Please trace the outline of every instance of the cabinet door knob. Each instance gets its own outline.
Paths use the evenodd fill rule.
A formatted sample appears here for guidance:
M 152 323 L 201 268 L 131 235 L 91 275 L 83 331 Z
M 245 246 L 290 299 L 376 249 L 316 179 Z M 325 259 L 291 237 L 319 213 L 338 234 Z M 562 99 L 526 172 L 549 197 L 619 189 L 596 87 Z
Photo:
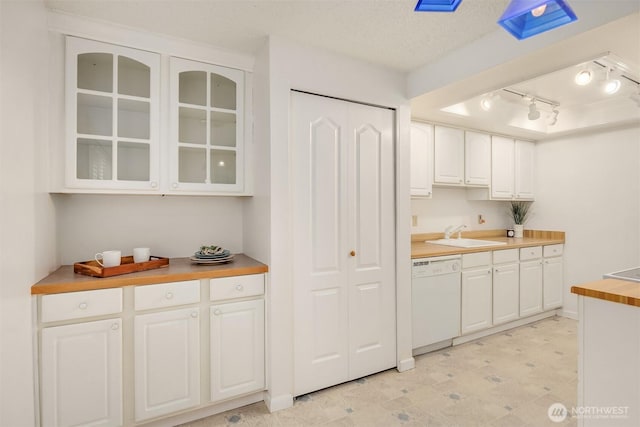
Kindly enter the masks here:
M 87 309 L 88 305 L 86 302 L 83 302 L 78 305 L 79 310 L 80 309 L 83 310 Z
M 192 313 L 191 311 L 191 316 L 192 318 L 196 318 L 198 317 L 198 313 L 197 311 L 193 311 Z
M 215 309 L 213 313 L 214 315 L 218 316 L 223 313 L 221 311 L 220 309 Z
M 117 323 L 113 323 L 111 327 L 112 330 L 118 330 L 119 328 L 119 324 Z
M 350 250 L 350 256 L 353 257 L 357 254 L 356 253 L 353 249 L 351 252 Z
M 240 292 L 244 290 L 243 285 L 239 284 L 238 283 L 235 287 L 236 290 Z
M 178 187 L 178 183 L 174 183 L 176 182 L 172 183 L 172 187 L 173 189 L 177 189 Z
M 151 182 L 150 184 L 151 188 L 157 188 L 157 182 Z
M 167 292 L 165 296 L 165 298 L 169 300 L 173 298 L 173 296 L 174 296 L 172 292 Z

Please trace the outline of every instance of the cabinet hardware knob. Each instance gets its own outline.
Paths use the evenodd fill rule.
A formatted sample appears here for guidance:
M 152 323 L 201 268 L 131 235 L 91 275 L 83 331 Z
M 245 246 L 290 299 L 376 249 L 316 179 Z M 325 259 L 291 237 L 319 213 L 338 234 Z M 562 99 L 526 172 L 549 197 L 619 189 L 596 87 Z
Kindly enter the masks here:
M 497 272 L 501 271 L 500 270 L 496 268 L 494 271 Z
M 213 314 L 217 316 L 218 316 L 223 313 L 221 311 L 220 309 L 215 309 L 217 310 L 214 310 Z
M 191 317 L 193 318 L 197 318 L 198 317 L 198 313 L 199 312 L 195 311 L 191 313 Z
M 168 299 L 172 299 L 174 295 L 173 294 L 172 292 L 167 292 L 165 296 L 167 300 Z
M 111 327 L 112 330 L 118 330 L 119 328 L 119 324 L 117 323 L 113 323 Z
M 353 257 L 357 254 L 356 253 L 353 249 L 350 253 L 350 256 Z
M 173 189 L 177 189 L 178 187 L 178 183 L 174 183 L 176 182 L 172 183 L 172 187 Z
M 157 182 L 151 182 L 151 185 L 150 183 L 151 188 L 157 188 Z
M 83 310 L 87 309 L 88 305 L 86 302 L 81 302 L 83 303 L 80 303 L 78 307 L 79 307 L 79 309 Z
M 239 284 L 237 285 L 236 285 L 235 289 L 240 292 L 244 290 L 243 285 Z

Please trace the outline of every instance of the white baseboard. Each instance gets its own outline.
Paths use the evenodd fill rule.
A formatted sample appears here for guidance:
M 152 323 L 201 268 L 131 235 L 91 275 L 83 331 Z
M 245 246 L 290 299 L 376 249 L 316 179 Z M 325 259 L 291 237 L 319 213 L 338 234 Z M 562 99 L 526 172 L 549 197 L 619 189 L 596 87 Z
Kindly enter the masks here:
M 399 362 L 397 366 L 397 370 L 400 372 L 404 372 L 415 368 L 415 359 L 412 357 L 408 358 L 407 358 L 400 361 Z
M 563 317 L 569 318 L 575 320 L 579 320 L 578 313 L 579 312 L 562 310 L 559 315 Z
M 554 310 L 541 313 L 526 318 L 520 319 L 490 328 L 453 339 L 453 345 L 461 344 L 491 335 L 541 320 L 550 317 L 557 315 L 560 310 Z
M 172 427 L 181 424 L 194 421 L 230 410 L 238 408 L 265 400 L 265 392 L 259 392 L 210 406 L 193 410 L 189 410 L 182 413 L 164 418 L 151 421 L 147 423 L 142 423 L 139 425 L 146 427 Z
M 270 412 L 274 412 L 292 407 L 294 399 L 292 394 L 288 394 L 277 396 L 271 396 L 270 392 L 266 393 L 265 403 Z

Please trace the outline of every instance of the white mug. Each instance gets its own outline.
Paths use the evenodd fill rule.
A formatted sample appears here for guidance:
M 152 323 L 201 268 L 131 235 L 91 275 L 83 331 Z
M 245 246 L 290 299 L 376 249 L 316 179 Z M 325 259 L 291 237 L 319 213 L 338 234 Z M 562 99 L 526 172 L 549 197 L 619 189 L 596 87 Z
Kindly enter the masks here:
M 121 250 L 110 250 L 108 251 L 104 251 L 101 253 L 97 253 L 94 258 L 102 267 L 110 267 L 119 266 L 121 263 Z
M 134 248 L 133 250 L 133 254 L 134 262 L 137 263 L 145 262 L 149 261 L 150 257 L 150 248 L 146 247 L 141 247 L 143 248 Z

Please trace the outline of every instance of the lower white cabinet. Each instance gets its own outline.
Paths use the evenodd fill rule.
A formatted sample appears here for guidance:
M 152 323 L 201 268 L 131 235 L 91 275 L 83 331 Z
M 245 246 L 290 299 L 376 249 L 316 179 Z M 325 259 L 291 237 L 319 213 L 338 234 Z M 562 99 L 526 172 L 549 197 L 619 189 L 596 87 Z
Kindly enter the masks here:
M 493 269 L 493 325 L 515 320 L 519 317 L 519 263 L 510 263 L 512 264 L 496 265 Z
M 520 262 L 520 305 L 519 309 L 521 317 L 532 315 L 543 311 L 542 300 L 542 261 L 539 259 L 536 260 Z
M 264 299 L 225 303 L 213 305 L 210 309 L 210 321 L 211 339 L 210 344 L 211 366 L 211 400 L 215 402 L 247 393 L 264 389 L 265 383 L 265 371 L 264 348 L 265 343 L 264 322 Z
M 550 258 L 545 258 L 543 264 L 543 309 L 547 310 L 560 307 L 563 303 L 564 276 L 563 271 L 563 257 L 554 257 Z
M 123 424 L 122 395 L 122 319 L 111 319 L 43 328 L 41 336 L 41 418 L 42 426 L 118 426 Z
M 134 322 L 134 359 L 135 395 L 135 421 L 156 417 L 198 405 L 200 401 L 200 338 L 199 311 L 196 307 L 140 315 L 136 316 Z
M 462 272 L 462 282 L 461 333 L 463 334 L 487 328 L 492 325 L 492 273 L 491 268 L 487 267 Z
M 264 299 L 265 273 L 211 279 L 179 281 L 130 287 L 51 294 L 37 297 L 39 344 L 35 357 L 40 361 L 40 417 L 42 426 L 129 426 L 148 423 L 180 413 L 188 418 L 186 411 L 206 409 L 224 400 L 224 409 L 234 408 L 234 398 L 238 398 L 238 404 L 260 400 L 265 386 L 265 314 Z

